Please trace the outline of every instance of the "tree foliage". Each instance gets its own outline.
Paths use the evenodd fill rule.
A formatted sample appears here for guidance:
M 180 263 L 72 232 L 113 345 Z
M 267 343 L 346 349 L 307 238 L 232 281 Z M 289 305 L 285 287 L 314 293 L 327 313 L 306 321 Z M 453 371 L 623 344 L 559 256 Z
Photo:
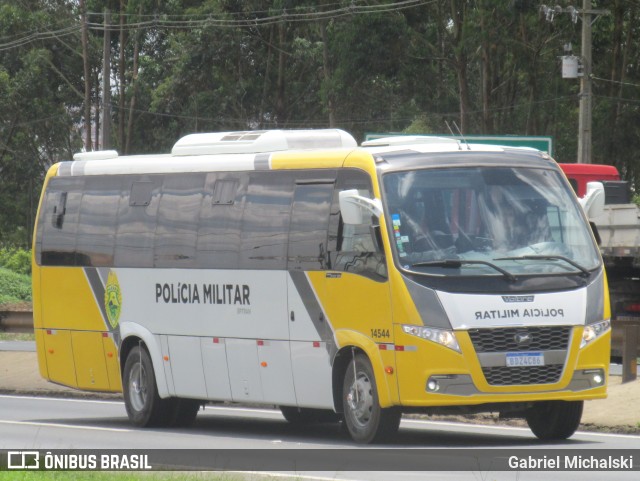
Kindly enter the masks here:
M 405 0 L 271 0 L 0 0 L 0 205 L 0 242 L 28 245 L 40 187 L 47 167 L 83 148 L 85 117 L 85 87 L 90 94 L 91 149 L 106 145 L 124 154 L 166 151 L 183 134 L 202 131 L 278 128 L 341 127 L 361 140 L 366 132 L 406 131 L 416 133 L 448 133 L 445 123 L 455 123 L 467 134 L 551 135 L 554 139 L 556 159 L 566 162 L 575 161 L 577 149 L 579 81 L 562 79 L 560 60 L 565 43 L 579 53 L 581 22 L 559 14 L 551 24 L 541 17 L 538 3 L 530 0 Z M 613 164 L 640 189 L 640 123 L 638 105 L 640 89 L 640 4 L 623 0 L 593 1 L 594 8 L 610 10 L 593 23 L 593 161 Z M 103 72 L 103 46 L 106 29 L 109 33 L 110 70 Z M 106 74 L 110 80 L 110 101 L 105 106 L 102 82 Z M 83 46 L 81 6 L 86 7 L 87 40 Z M 107 140 L 102 138 L 105 122 L 112 128 Z

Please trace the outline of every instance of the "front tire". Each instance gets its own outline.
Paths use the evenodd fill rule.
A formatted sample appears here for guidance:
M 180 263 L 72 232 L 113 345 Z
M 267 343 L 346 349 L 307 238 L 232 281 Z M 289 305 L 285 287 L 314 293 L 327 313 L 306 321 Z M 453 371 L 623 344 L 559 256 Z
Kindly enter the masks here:
M 584 402 L 582 401 L 542 401 L 534 404 L 525 414 L 526 420 L 531 430 L 536 437 L 542 440 L 562 440 L 567 439 L 573 435 L 579 426 L 582 415 Z
M 399 427 L 402 412 L 397 407 L 387 408 L 380 408 L 374 373 L 368 358 L 359 353 L 350 363 L 345 374 L 343 387 L 342 400 L 346 428 L 354 441 L 362 443 L 368 443 L 386 441 L 396 433 Z
M 123 374 L 123 392 L 126 410 L 130 420 L 135 426 L 142 427 L 165 426 L 171 424 L 175 421 L 175 399 L 161 399 L 158 394 L 156 381 L 152 362 L 146 349 L 141 346 L 135 346 L 129 353 L 126 359 Z

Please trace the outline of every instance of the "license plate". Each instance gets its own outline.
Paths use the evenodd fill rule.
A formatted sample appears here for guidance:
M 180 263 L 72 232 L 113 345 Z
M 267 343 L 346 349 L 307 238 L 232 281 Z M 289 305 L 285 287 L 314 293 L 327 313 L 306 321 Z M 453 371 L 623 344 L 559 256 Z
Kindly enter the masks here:
M 520 352 L 518 353 L 506 353 L 506 365 L 509 367 L 516 367 L 539 366 L 544 366 L 544 356 L 542 352 Z

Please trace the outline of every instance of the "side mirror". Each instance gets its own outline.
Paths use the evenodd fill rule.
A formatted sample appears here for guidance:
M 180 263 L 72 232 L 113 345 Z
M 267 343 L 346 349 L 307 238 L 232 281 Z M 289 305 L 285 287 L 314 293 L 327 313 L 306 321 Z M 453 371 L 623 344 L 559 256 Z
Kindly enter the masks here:
M 360 195 L 356 189 L 352 189 L 339 192 L 339 202 L 342 218 L 345 224 L 356 225 L 360 225 L 364 224 L 363 212 L 367 212 L 378 217 L 383 213 L 380 199 L 369 199 Z
M 596 218 L 600 216 L 604 213 L 605 197 L 604 185 L 600 182 L 589 182 L 587 185 L 587 191 L 584 197 L 579 200 L 588 219 Z

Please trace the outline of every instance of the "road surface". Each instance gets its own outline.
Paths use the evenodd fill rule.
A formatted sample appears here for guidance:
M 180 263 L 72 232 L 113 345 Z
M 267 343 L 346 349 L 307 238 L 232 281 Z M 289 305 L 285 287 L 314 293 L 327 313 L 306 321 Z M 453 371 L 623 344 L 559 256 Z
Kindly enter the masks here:
M 458 458 L 462 464 L 471 462 L 478 449 L 491 449 L 506 455 L 513 454 L 519 457 L 532 454 L 536 459 L 555 456 L 559 453 L 596 453 L 604 451 L 637 450 L 634 466 L 640 465 L 640 437 L 597 433 L 578 433 L 564 443 L 546 444 L 538 441 L 528 429 L 414 420 L 403 420 L 399 434 L 391 443 L 372 447 L 357 446 L 350 440 L 338 424 L 328 424 L 299 428 L 286 423 L 278 411 L 224 406 L 208 406 L 200 412 L 194 426 L 189 429 L 137 429 L 128 424 L 123 402 L 2 395 L 0 399 L 0 450 L 69 450 L 88 449 L 102 451 L 115 449 L 148 450 L 168 450 L 167 466 L 177 467 L 176 458 L 184 468 L 198 468 L 200 461 L 194 452 L 210 457 L 210 452 L 196 450 L 235 450 L 253 463 L 230 466 L 235 471 L 264 471 L 260 463 L 278 459 L 284 453 L 291 458 L 301 456 L 302 469 L 291 470 L 286 462 L 276 463 L 274 471 L 299 478 L 343 480 L 484 479 L 499 480 L 578 479 L 582 481 L 592 479 L 638 479 L 638 472 L 568 471 L 537 472 L 517 470 L 493 471 L 491 465 L 480 464 L 468 471 L 456 471 Z M 433 472 L 403 471 L 426 456 L 433 462 L 442 461 L 447 471 Z M 304 459 L 316 456 L 322 459 L 335 456 L 341 462 L 333 463 L 330 458 L 321 470 L 306 471 Z M 358 471 L 341 469 L 352 465 L 344 460 L 356 462 Z M 367 462 L 378 469 L 368 471 Z

